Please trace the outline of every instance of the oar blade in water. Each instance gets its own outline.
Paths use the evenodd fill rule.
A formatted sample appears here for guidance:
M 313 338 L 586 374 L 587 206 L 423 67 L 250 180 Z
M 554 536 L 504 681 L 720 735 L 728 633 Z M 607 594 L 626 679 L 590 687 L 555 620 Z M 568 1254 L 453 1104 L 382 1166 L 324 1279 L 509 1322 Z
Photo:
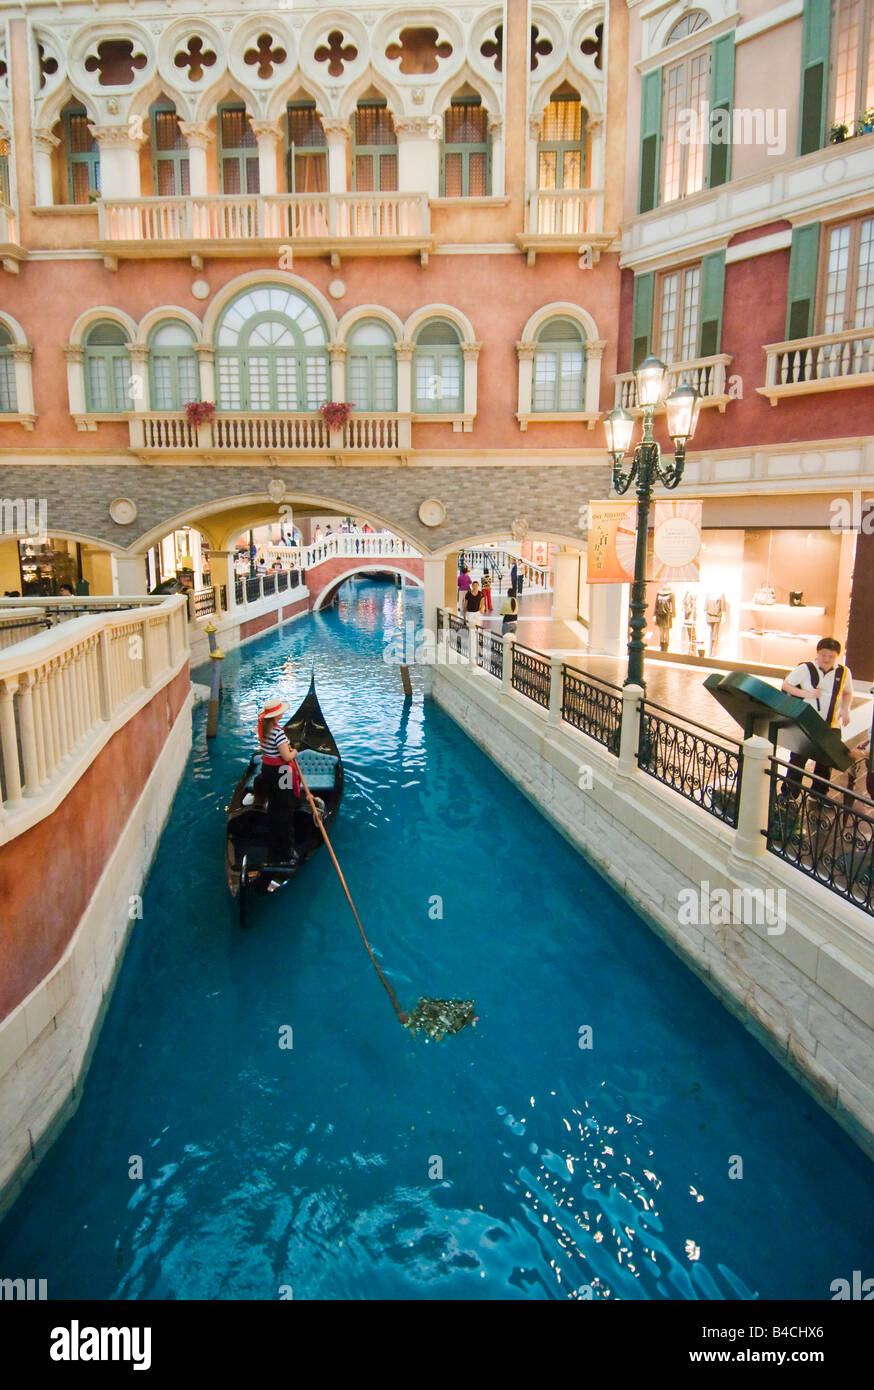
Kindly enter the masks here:
M 416 1007 L 407 1017 L 405 1026 L 414 1034 L 422 1030 L 430 1040 L 440 1041 L 449 1033 L 458 1033 L 466 1026 L 475 1022 L 475 1006 L 473 1000 L 462 1000 L 456 999 L 446 1000 L 425 998 L 420 999 Z

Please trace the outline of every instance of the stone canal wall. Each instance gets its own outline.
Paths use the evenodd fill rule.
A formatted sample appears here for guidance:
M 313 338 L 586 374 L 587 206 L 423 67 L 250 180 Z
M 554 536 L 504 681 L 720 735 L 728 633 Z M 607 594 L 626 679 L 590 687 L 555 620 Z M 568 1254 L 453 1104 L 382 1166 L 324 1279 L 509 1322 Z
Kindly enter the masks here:
M 0 1216 L 12 1202 L 78 1103 L 88 1064 L 129 935 L 138 920 L 134 898 L 141 891 L 191 746 L 191 687 L 187 664 L 111 737 L 56 810 L 0 848 L 0 992 Z
M 599 744 L 565 724 L 550 723 L 545 713 L 516 691 L 506 691 L 485 671 L 466 665 L 436 665 L 432 696 L 630 903 L 641 916 L 816 1099 L 824 1105 L 869 1155 L 874 1155 L 874 1089 L 870 1061 L 874 1051 L 874 931 L 865 913 L 771 854 L 746 855 L 738 852 L 737 832 L 634 767 L 623 766 Z M 720 889 L 743 894 L 759 889 L 769 903 L 784 905 L 771 924 L 752 913 L 729 914 L 738 920 L 722 921 L 723 913 L 708 911 Z

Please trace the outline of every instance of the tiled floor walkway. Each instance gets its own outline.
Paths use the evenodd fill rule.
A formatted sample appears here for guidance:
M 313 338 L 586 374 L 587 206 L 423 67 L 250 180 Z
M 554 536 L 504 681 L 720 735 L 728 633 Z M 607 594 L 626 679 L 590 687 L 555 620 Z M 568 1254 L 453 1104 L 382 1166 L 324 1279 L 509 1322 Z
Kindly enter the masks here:
M 586 635 L 583 625 L 554 620 L 549 616 L 553 597 L 551 593 L 527 593 L 523 591 L 516 635 L 517 641 L 547 655 L 561 655 L 569 665 L 617 685 L 624 683 L 627 667 L 627 657 L 597 656 L 586 651 Z M 645 665 L 646 690 L 649 701 L 672 711 L 712 731 L 737 739 L 742 738 L 742 730 L 703 686 L 704 681 L 714 668 L 660 661 L 656 652 L 647 655 Z M 493 596 L 495 613 L 484 620 L 484 626 L 499 632 L 502 623 L 498 614 L 503 596 Z M 760 677 L 776 687 L 781 683 L 777 678 Z M 866 724 L 870 729 L 870 707 Z

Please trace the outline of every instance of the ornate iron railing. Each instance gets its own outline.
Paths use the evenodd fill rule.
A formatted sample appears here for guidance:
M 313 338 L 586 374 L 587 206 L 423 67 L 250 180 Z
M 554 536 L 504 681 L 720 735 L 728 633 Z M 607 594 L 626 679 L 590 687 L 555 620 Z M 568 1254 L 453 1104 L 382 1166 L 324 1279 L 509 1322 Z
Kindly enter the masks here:
M 865 796 L 832 785 L 821 778 L 811 775 L 809 785 L 801 780 L 787 785 L 787 764 L 771 758 L 767 838 L 767 849 L 864 911 L 874 916 L 874 801 Z
M 236 577 L 234 582 L 235 592 L 235 601 L 237 606 L 243 605 L 244 599 L 244 580 L 240 577 Z
M 258 576 L 253 577 L 251 576 L 246 578 L 245 582 L 246 594 L 246 600 L 248 604 L 255 601 L 261 596 L 261 580 Z
M 618 757 L 620 744 L 622 712 L 621 688 L 609 682 L 598 680 L 562 664 L 561 711 L 562 719 L 606 747 L 613 755 Z
M 221 609 L 226 612 L 228 609 L 228 590 L 226 584 L 221 584 L 218 588 L 218 596 Z
M 304 581 L 305 571 L 292 570 L 290 574 L 290 587 L 295 588 Z
M 524 646 L 514 642 L 511 681 L 512 687 L 542 707 L 549 709 L 551 665 L 549 659 Z
M 711 732 L 689 721 L 678 723 L 670 711 L 654 705 L 641 705 L 638 765 L 642 770 L 727 824 L 736 828 L 742 766 L 741 744 L 728 739 L 714 738 Z M 661 713 L 671 717 L 662 719 Z
M 263 587 L 262 592 L 265 597 L 274 595 L 276 591 L 276 574 L 269 574 L 263 577 Z
M 277 591 L 285 591 L 289 586 L 289 575 L 288 571 L 280 571 L 276 573 L 276 581 Z
M 470 633 L 465 620 L 456 614 L 448 613 L 449 627 L 449 647 L 467 659 L 470 653 Z
M 477 665 L 499 680 L 503 678 L 503 643 L 501 638 L 496 634 L 479 626 L 476 630 L 477 636 Z
M 208 615 L 216 613 L 215 592 L 213 588 L 194 591 L 193 600 L 194 613 L 196 620 Z

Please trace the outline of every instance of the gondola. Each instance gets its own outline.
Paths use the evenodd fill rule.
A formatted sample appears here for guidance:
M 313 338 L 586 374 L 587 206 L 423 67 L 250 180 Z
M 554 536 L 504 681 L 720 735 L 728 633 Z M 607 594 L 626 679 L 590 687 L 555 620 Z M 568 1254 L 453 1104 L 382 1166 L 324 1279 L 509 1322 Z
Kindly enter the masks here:
M 234 792 L 228 811 L 226 826 L 226 873 L 230 892 L 237 901 L 240 925 L 245 927 L 251 894 L 266 895 L 271 884 L 280 887 L 289 882 L 324 841 L 304 795 L 298 803 L 289 795 L 286 822 L 273 822 L 263 784 L 260 755 L 255 753 Z M 299 766 L 314 797 L 325 803 L 321 818 L 328 832 L 339 810 L 344 784 L 343 763 L 318 701 L 314 675 L 306 697 L 283 727 L 292 747 L 298 749 Z M 276 849 L 281 840 L 282 853 Z

